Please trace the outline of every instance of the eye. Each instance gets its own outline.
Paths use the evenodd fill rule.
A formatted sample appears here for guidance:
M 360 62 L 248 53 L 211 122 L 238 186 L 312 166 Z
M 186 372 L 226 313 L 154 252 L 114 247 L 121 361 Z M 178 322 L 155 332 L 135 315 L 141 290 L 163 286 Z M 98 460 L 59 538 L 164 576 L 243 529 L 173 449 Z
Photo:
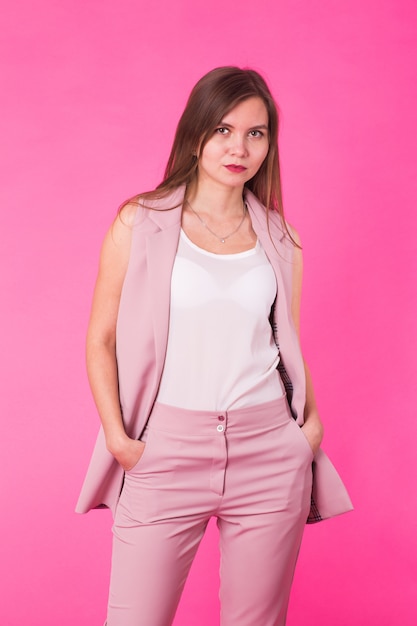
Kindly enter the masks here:
M 254 129 L 255 130 L 251 130 L 249 133 L 250 136 L 256 138 L 260 138 L 264 136 L 264 134 L 262 131 Z
M 228 128 L 224 127 L 218 127 L 217 129 L 216 127 L 215 133 L 222 135 L 224 135 L 228 134 L 229 130 Z

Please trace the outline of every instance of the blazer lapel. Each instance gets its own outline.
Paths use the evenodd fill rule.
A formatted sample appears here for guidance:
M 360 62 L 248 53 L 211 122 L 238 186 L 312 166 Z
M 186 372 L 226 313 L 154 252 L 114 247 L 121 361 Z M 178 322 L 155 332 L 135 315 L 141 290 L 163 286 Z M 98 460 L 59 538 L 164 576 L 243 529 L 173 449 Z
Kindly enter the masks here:
M 182 203 L 185 188 L 181 188 L 173 194 L 153 203 L 152 208 L 149 212 L 149 217 L 158 228 L 157 232 L 148 234 L 146 238 L 146 250 L 149 282 L 153 314 L 153 326 L 155 346 L 155 381 L 159 384 L 165 359 L 168 337 L 171 287 L 171 277 L 180 234 Z
M 253 227 L 274 270 L 277 283 L 277 301 L 274 308 L 273 328 L 275 339 L 280 351 L 280 363 L 279 368 L 287 393 L 287 399 L 290 404 L 293 415 L 299 423 L 303 423 L 303 409 L 305 401 L 305 380 L 303 359 L 296 331 L 291 316 L 291 304 L 292 259 L 291 246 L 286 240 L 284 232 L 277 223 L 275 218 L 269 221 L 270 233 L 267 228 L 266 210 L 251 192 L 246 192 L 246 199 L 251 215 Z M 284 281 L 283 271 L 287 275 Z

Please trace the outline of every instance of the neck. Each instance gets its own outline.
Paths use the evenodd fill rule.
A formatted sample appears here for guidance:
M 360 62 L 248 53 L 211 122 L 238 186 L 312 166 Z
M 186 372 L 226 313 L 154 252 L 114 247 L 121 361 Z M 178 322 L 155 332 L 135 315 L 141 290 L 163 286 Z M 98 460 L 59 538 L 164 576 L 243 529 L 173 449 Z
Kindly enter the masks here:
M 219 187 L 198 182 L 194 185 L 190 186 L 187 192 L 187 200 L 200 212 L 209 212 L 211 215 L 216 214 L 220 216 L 233 216 L 242 214 L 243 200 L 243 187 L 229 188 Z

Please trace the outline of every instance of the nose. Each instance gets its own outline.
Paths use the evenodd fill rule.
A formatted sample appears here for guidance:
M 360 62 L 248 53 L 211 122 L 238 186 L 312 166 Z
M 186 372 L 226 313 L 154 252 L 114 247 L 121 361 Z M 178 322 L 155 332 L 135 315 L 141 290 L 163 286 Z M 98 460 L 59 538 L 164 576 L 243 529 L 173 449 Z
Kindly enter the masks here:
M 246 138 L 242 135 L 235 134 L 232 143 L 230 147 L 231 153 L 236 156 L 242 157 L 247 155 L 248 151 L 246 143 Z

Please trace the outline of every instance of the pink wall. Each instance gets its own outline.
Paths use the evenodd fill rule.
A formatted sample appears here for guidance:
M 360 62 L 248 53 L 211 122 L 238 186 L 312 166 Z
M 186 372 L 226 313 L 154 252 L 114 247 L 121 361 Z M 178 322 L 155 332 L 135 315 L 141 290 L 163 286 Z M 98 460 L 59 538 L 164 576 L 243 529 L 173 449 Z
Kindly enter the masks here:
M 2 237 L 0 253 L 2 307 L 1 348 L 3 367 L 0 400 L 2 411 L 1 459 L 6 470 L 1 481 L 1 580 L 0 623 L 5 626 L 93 626 L 104 621 L 110 547 L 110 515 L 102 511 L 79 517 L 72 512 L 98 425 L 84 371 L 83 343 L 100 242 L 122 198 L 153 186 L 161 176 L 177 119 L 192 85 L 207 69 L 226 64 L 248 65 L 264 71 L 283 112 L 281 143 L 287 213 L 302 235 L 305 250 L 304 345 L 313 371 L 326 431 L 325 447 L 348 483 L 356 512 L 307 529 L 290 608 L 289 626 L 412 626 L 417 612 L 416 519 L 416 286 L 416 118 L 415 85 L 417 8 L 413 0 L 273 0 L 199 3 L 194 0 L 117 0 L 22 0 L 3 6 L 1 51 L 2 113 L 0 117 Z M 212 527 L 198 556 L 175 626 L 216 626 L 216 536 Z

